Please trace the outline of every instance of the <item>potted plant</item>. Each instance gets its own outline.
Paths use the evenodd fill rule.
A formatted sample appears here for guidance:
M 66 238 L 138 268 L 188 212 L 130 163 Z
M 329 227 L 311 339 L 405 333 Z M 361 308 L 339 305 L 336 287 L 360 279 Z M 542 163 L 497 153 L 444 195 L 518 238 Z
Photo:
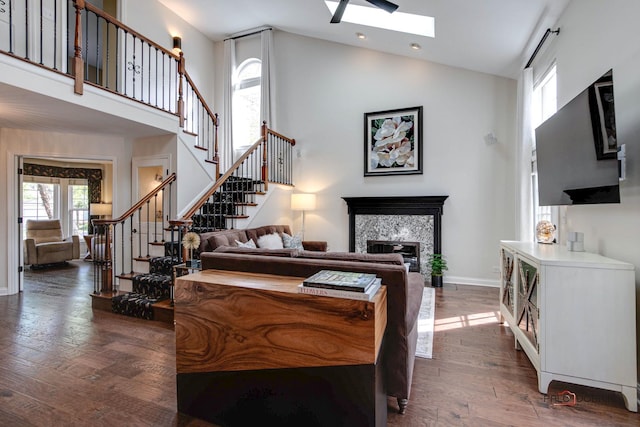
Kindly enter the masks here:
M 442 254 L 430 254 L 429 257 L 429 263 L 431 267 L 431 283 L 432 287 L 442 287 L 443 283 L 443 272 L 448 269 L 446 260 L 444 259 Z

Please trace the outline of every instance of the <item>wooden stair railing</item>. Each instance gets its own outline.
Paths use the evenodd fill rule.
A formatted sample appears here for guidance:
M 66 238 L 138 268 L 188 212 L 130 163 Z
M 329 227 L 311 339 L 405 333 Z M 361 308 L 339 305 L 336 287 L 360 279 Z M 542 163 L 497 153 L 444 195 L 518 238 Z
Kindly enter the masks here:
M 180 88 L 181 92 L 179 96 L 183 101 L 179 106 L 180 125 L 186 133 L 192 134 L 197 138 L 195 148 L 206 151 L 212 156 L 205 161 L 215 164 L 215 177 L 220 175 L 219 164 L 218 127 L 218 115 L 211 110 L 189 75 L 184 68 L 184 59 L 182 53 L 180 53 L 181 62 L 180 73 Z
M 129 268 L 133 274 L 133 258 L 149 258 L 149 245 L 154 244 L 165 244 L 165 220 L 174 214 L 172 204 L 172 186 L 176 179 L 176 173 L 169 176 L 155 188 L 143 197 L 118 218 L 108 219 L 93 219 L 94 233 L 91 250 L 94 267 L 94 294 L 117 291 L 116 272 L 120 271 L 119 275 L 125 275 L 125 269 Z M 135 227 L 136 212 L 139 226 L 146 222 L 146 237 L 143 241 L 142 231 Z M 128 237 L 130 256 L 126 255 L 125 243 Z M 135 253 L 135 243 L 137 243 L 137 257 Z
M 182 237 L 187 231 L 204 232 L 220 229 L 235 228 L 235 219 L 246 218 L 246 207 L 257 205 L 255 195 L 267 193 L 269 182 L 285 185 L 293 185 L 292 178 L 292 150 L 296 140 L 282 135 L 268 128 L 266 122 L 262 123 L 262 136 L 242 155 L 235 162 L 179 219 L 169 221 L 172 241 L 181 241 Z
M 75 79 L 73 86 L 75 94 L 83 95 L 85 83 L 177 116 L 182 130 L 197 137 L 195 148 L 207 151 L 207 162 L 217 164 L 219 159 L 217 134 L 218 119 L 187 72 L 184 55 L 167 49 L 119 21 L 112 16 L 85 0 L 49 0 L 45 2 L 10 2 L 2 8 L 3 16 L 8 17 L 9 26 L 0 26 L 0 52 Z M 67 13 L 71 17 L 68 30 L 60 16 Z M 52 12 L 55 16 L 52 23 L 47 15 Z M 215 176 L 219 176 L 220 171 L 216 165 Z

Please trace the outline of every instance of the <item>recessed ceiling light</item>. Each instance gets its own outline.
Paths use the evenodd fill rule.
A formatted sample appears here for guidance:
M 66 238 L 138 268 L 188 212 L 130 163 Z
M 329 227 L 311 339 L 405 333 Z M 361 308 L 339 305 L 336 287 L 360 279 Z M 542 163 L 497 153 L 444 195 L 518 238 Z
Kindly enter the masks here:
M 366 39 L 366 35 L 362 33 L 358 32 L 356 34 L 357 38 L 362 40 Z
M 411 42 L 410 47 L 415 50 L 419 50 L 421 49 L 421 45 L 417 43 L 412 43 Z
M 435 37 L 435 20 L 433 17 L 400 12 L 396 11 L 390 14 L 379 8 L 356 5 L 349 3 L 346 8 L 342 18 L 342 21 L 401 32 L 430 37 Z M 325 3 L 332 14 L 334 14 L 339 2 L 326 0 Z

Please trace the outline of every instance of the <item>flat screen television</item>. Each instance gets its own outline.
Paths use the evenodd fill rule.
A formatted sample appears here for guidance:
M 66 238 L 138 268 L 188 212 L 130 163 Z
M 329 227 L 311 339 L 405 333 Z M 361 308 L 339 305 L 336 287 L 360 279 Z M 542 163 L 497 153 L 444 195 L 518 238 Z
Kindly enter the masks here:
M 611 203 L 620 203 L 619 181 L 618 148 L 615 117 L 613 74 L 611 69 L 599 79 L 583 91 L 544 122 L 535 131 L 539 206 Z

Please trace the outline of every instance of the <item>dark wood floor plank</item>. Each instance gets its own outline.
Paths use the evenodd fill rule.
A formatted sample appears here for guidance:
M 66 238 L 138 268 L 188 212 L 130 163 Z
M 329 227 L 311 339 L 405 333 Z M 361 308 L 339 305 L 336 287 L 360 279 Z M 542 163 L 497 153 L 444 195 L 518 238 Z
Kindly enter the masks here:
M 15 426 L 155 426 L 208 427 L 212 424 L 176 413 L 175 335 L 171 325 L 127 317 L 104 311 L 92 310 L 89 294 L 93 288 L 91 263 L 79 261 L 53 270 L 26 271 L 24 293 L 0 298 L 0 407 L 0 425 Z M 434 338 L 433 359 L 416 359 L 411 398 L 405 415 L 397 415 L 396 399 L 389 399 L 388 425 L 406 427 L 439 426 L 640 426 L 640 415 L 626 411 L 621 394 L 592 388 L 552 382 L 548 396 L 538 393 L 536 373 L 525 354 L 514 349 L 513 336 L 507 327 L 498 323 L 498 289 L 448 284 L 436 291 L 436 322 Z M 576 392 L 580 398 L 576 407 L 554 406 L 549 398 L 566 389 Z

